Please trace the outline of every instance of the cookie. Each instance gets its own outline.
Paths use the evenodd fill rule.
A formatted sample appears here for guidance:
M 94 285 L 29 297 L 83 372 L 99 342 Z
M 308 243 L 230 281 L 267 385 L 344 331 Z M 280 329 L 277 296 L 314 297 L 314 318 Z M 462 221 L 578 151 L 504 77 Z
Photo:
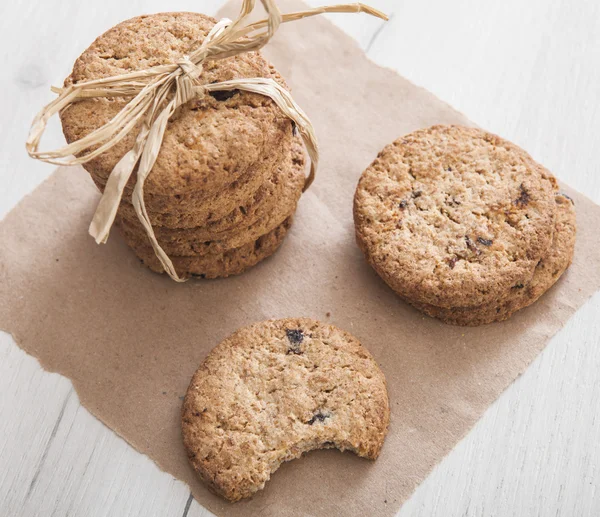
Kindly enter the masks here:
M 308 319 L 300 318 L 265 321 L 239 330 L 213 349 L 192 378 L 182 407 L 182 435 L 189 459 L 202 480 L 214 491 L 231 501 L 251 496 L 263 487 L 281 463 L 294 459 L 311 450 L 323 448 L 337 448 L 342 451 L 349 450 L 362 457 L 376 459 L 380 453 L 389 423 L 389 405 L 385 378 L 372 356 L 353 336 L 333 326 Z
M 196 277 L 210 279 L 240 274 L 275 253 L 281 244 L 292 223 L 291 216 L 279 226 L 267 234 L 238 248 L 230 249 L 225 252 L 205 255 L 198 257 L 186 257 L 174 256 L 170 257 L 179 276 L 183 278 Z M 162 274 L 164 271 L 152 248 L 146 245 L 142 246 L 134 242 L 128 240 L 127 236 L 123 235 L 124 239 L 144 265 L 153 271 Z
M 554 231 L 556 181 L 553 176 L 517 146 L 482 130 L 457 126 L 434 126 L 404 136 L 382 150 L 376 159 L 361 176 L 354 199 L 354 216 L 357 242 L 371 265 L 390 287 L 403 297 L 415 302 L 449 308 L 476 306 L 497 301 L 508 294 L 513 286 L 530 280 L 538 262 L 548 251 Z
M 565 196 L 558 194 L 556 198 L 557 207 L 554 236 L 548 254 L 542 258 L 535 269 L 532 279 L 526 284 L 518 284 L 513 286 L 509 296 L 500 303 L 494 303 L 472 308 L 441 308 L 425 304 L 420 304 L 410 301 L 415 307 L 428 315 L 439 319 L 450 324 L 468 326 L 476 326 L 506 320 L 517 311 L 532 304 L 554 285 L 570 265 L 572 261 L 575 246 L 576 232 L 576 217 L 573 203 Z
M 154 224 L 154 228 L 158 232 L 165 230 L 193 229 L 199 236 L 201 228 L 203 237 L 222 236 L 226 233 L 249 225 L 272 212 L 282 197 L 289 196 L 289 192 L 295 192 L 298 188 L 298 183 L 304 180 L 305 157 L 304 150 L 301 140 L 296 136 L 290 153 L 252 195 L 241 199 L 233 209 L 224 216 L 215 220 L 213 211 L 213 220 L 191 226 L 187 223 L 198 219 L 203 220 L 201 213 L 207 211 L 200 205 L 197 210 L 185 217 L 183 225 L 178 225 L 179 221 L 173 209 L 170 214 L 164 214 L 174 217 L 165 224 Z M 138 217 L 130 203 L 122 203 L 119 212 L 120 216 L 129 221 L 138 222 Z M 151 220 L 159 215 L 148 212 Z M 221 195 L 229 195 L 229 190 Z
M 180 221 L 196 221 L 190 226 L 199 226 L 210 220 L 218 219 L 229 213 L 237 206 L 253 196 L 270 177 L 273 170 L 279 167 L 289 153 L 281 149 L 281 156 L 278 152 L 273 156 L 264 156 L 246 172 L 223 189 L 215 192 L 205 192 L 201 190 L 191 190 L 187 192 L 168 196 L 154 194 L 145 190 L 144 197 L 146 208 L 151 218 L 155 215 L 161 219 Z M 134 213 L 131 193 L 126 191 L 123 195 L 121 205 L 127 213 Z M 90 173 L 94 182 L 101 192 L 103 192 L 107 181 Z M 182 228 L 183 224 L 176 224 L 171 227 Z
M 294 212 L 302 191 L 304 180 L 303 162 L 294 162 L 290 154 L 287 163 L 287 167 L 278 171 L 279 176 L 274 178 L 274 182 L 284 185 L 274 205 L 256 220 L 253 213 L 246 213 L 246 219 L 242 218 L 234 228 L 220 232 L 212 232 L 213 228 L 210 226 L 188 229 L 171 229 L 159 227 L 154 228 L 156 238 L 163 249 L 168 255 L 185 256 L 197 256 L 220 253 L 228 249 L 235 248 L 254 240 L 278 226 Z M 138 245 L 150 245 L 146 232 L 137 218 L 132 220 L 121 216 L 118 223 L 130 242 L 134 242 Z
M 220 191 L 238 179 L 263 157 L 289 151 L 292 135 L 292 124 L 271 99 L 262 95 L 239 91 L 227 92 L 213 92 L 182 105 L 169 121 L 157 160 L 145 183 L 145 192 L 170 196 L 197 190 L 207 193 Z M 97 39 L 77 60 L 66 84 L 113 76 L 154 66 L 174 63 L 199 46 L 215 23 L 214 18 L 194 13 L 163 13 L 133 18 L 113 27 Z M 63 131 L 68 142 L 78 140 L 106 123 L 120 111 L 130 99 L 118 98 L 93 98 L 74 103 L 61 112 Z M 278 77 L 271 65 L 256 51 L 221 60 L 205 62 L 199 81 L 209 83 L 239 78 Z M 139 124 L 117 144 L 97 158 L 85 164 L 85 168 L 97 177 L 106 179 L 120 158 L 132 147 L 139 129 Z M 133 176 L 129 184 L 130 190 L 137 180 Z

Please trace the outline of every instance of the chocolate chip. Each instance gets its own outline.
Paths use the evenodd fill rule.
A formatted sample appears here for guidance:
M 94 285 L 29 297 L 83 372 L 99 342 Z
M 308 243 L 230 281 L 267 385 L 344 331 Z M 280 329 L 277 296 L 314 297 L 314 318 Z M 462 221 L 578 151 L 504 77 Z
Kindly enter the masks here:
M 481 254 L 481 251 L 469 237 L 470 236 L 465 236 L 465 240 L 467 248 L 478 256 Z
M 323 422 L 328 418 L 331 416 L 320 411 L 318 411 L 307 423 L 308 425 L 312 425 L 316 422 Z
M 288 349 L 286 353 L 288 354 L 302 355 L 303 351 L 301 350 L 300 346 L 303 341 L 304 337 L 304 332 L 300 329 L 286 329 L 286 335 L 291 346 Z
M 520 289 L 524 288 L 524 284 L 520 283 L 515 285 L 514 284 L 513 289 Z
M 478 237 L 476 241 L 485 246 L 491 246 L 493 243 L 494 242 L 490 239 L 486 239 L 481 237 Z
M 448 166 L 445 170 L 448 172 L 452 172 L 453 168 L 452 170 L 452 167 Z
M 459 260 L 458 257 L 453 257 L 449 259 L 448 258 L 447 262 L 450 268 L 450 269 L 454 269 L 455 265 L 458 261 Z
M 300 329 L 286 329 L 286 333 L 287 337 L 291 344 L 297 345 L 302 343 L 304 338 L 304 334 L 302 330 Z
M 422 195 L 422 191 L 418 190 L 420 191 L 413 191 L 412 193 L 412 197 L 414 198 L 418 198 Z
M 293 136 L 297 136 L 298 132 L 297 125 L 292 119 L 292 132 Z
M 514 204 L 518 206 L 522 207 L 526 206 L 529 202 L 530 198 L 530 196 L 528 192 L 525 188 L 523 184 L 522 183 L 519 187 L 520 193 L 519 197 L 514 201 Z
M 225 90 L 209 91 L 209 95 L 212 96 L 215 100 L 220 101 L 225 101 L 231 98 L 240 92 L 237 88 L 232 90 Z
M 406 200 L 401 200 L 399 204 L 399 208 L 403 209 L 407 207 L 408 201 Z

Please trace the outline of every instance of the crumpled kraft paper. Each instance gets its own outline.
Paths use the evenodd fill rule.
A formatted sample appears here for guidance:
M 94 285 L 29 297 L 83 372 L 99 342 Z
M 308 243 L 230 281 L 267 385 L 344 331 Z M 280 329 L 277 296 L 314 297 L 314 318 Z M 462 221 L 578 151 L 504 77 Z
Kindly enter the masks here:
M 0 328 L 12 333 L 19 345 L 49 369 L 71 378 L 84 407 L 166 471 L 189 484 L 196 500 L 218 515 L 393 515 L 439 460 L 450 451 L 505 388 L 521 374 L 568 318 L 600 287 L 599 206 L 566 187 L 566 191 L 575 201 L 579 230 L 574 263 L 560 281 L 534 305 L 505 322 L 476 328 L 451 327 L 422 315 L 401 301 L 367 265 L 354 241 L 352 198 L 358 178 L 382 147 L 404 133 L 436 123 L 469 123 L 464 117 L 426 91 L 369 61 L 353 41 L 321 17 L 284 26 L 265 51 L 293 88 L 295 98 L 312 120 L 320 140 L 322 159 L 316 181 L 301 200 L 293 229 L 277 254 L 241 276 L 217 281 L 191 281 L 183 285 L 144 269 L 114 230 L 107 245 L 97 246 L 86 231 L 99 196 L 87 174 L 81 168 L 59 169 L 0 222 Z M 333 323 L 357 336 L 379 361 L 388 381 L 392 414 L 389 434 L 378 461 L 372 462 L 332 450 L 313 452 L 280 468 L 263 491 L 250 500 L 232 505 L 211 494 L 195 477 L 182 446 L 179 420 L 181 401 L 192 374 L 211 348 L 239 327 L 262 319 L 304 315 Z M 231 17 L 238 5 L 228 5 L 225 13 Z M 283 2 L 285 10 L 299 7 L 297 3 Z

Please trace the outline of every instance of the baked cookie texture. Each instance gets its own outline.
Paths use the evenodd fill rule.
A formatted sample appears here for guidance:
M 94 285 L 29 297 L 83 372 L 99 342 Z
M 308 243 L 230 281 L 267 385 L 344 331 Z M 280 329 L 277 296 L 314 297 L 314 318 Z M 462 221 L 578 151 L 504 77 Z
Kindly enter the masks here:
M 286 161 L 263 186 L 264 192 L 259 197 L 257 203 L 250 204 L 246 210 L 240 209 L 227 216 L 224 221 L 219 220 L 201 227 L 185 229 L 174 229 L 157 226 L 154 230 L 158 242 L 168 255 L 185 256 L 204 255 L 238 247 L 247 242 L 252 241 L 269 232 L 279 225 L 295 211 L 304 183 L 304 157 L 301 149 L 297 149 L 294 157 L 291 152 Z M 147 235 L 138 219 L 123 215 L 120 221 L 121 229 L 134 243 L 150 245 Z
M 158 241 L 181 275 L 212 278 L 240 273 L 273 253 L 278 248 L 289 228 L 304 185 L 305 159 L 302 141 L 295 133 L 293 124 L 267 96 L 235 90 L 230 92 L 211 92 L 180 107 L 168 123 L 158 158 L 144 185 L 144 199 L 148 216 Z M 65 84 L 113 76 L 163 64 L 176 62 L 200 45 L 215 23 L 213 18 L 195 13 L 164 13 L 133 18 L 117 25 L 98 38 L 77 60 Z M 124 97 L 81 100 L 60 113 L 65 138 L 70 142 L 79 139 L 105 124 L 130 101 Z M 206 84 L 239 78 L 254 77 L 272 78 L 287 88 L 282 76 L 257 51 L 221 60 L 204 62 L 200 81 Z M 135 170 L 124 191 L 116 221 L 127 242 L 145 265 L 158 272 L 162 270 L 131 202 L 131 196 L 136 180 Z M 111 171 L 120 158 L 132 147 L 139 129 L 136 127 L 111 149 L 84 165 L 99 190 L 103 191 Z
M 171 196 L 197 190 L 207 193 L 220 190 L 240 177 L 261 159 L 278 155 L 291 147 L 292 125 L 270 98 L 257 94 L 239 91 L 233 93 L 215 92 L 181 106 L 169 122 L 157 160 L 145 183 L 147 193 Z M 197 13 L 164 13 L 133 18 L 117 25 L 99 37 L 76 61 L 66 84 L 114 76 L 155 66 L 174 63 L 199 46 L 216 22 L 213 18 Z M 70 142 L 81 138 L 108 122 L 125 106 L 129 99 L 115 98 L 100 99 L 78 101 L 61 112 L 61 120 L 66 139 Z M 257 51 L 221 60 L 205 62 L 199 81 L 206 84 L 239 78 L 263 77 L 272 78 L 286 85 L 273 67 Z M 139 127 L 137 127 L 115 146 L 83 167 L 99 179 L 106 180 L 119 159 L 133 146 Z M 129 183 L 130 190 L 135 184 L 134 176 Z
M 180 278 L 193 278 L 212 279 L 231 276 L 240 274 L 272 255 L 278 249 L 292 224 L 292 216 L 275 229 L 253 241 L 244 244 L 237 248 L 229 249 L 214 253 L 197 256 L 170 256 L 174 266 Z M 125 240 L 142 263 L 156 273 L 164 273 L 162 267 L 152 247 L 130 240 L 127 234 L 123 234 Z
M 429 315 L 450 324 L 466 326 L 476 326 L 506 320 L 517 311 L 532 304 L 554 285 L 571 264 L 574 252 L 576 235 L 576 219 L 574 207 L 572 201 L 563 195 L 559 193 L 556 197 L 557 211 L 553 240 L 547 254 L 539 262 L 530 281 L 525 284 L 518 284 L 512 287 L 510 293 L 498 303 L 491 303 L 477 307 L 467 308 L 443 308 L 407 300 L 413 305 L 420 310 Z
M 184 444 L 193 467 L 205 483 L 215 492 L 233 502 L 250 496 L 263 488 L 273 472 L 284 462 L 294 459 L 313 449 L 334 448 L 351 451 L 362 457 L 376 460 L 381 450 L 389 423 L 389 405 L 385 378 L 371 354 L 351 335 L 336 327 L 305 318 L 263 321 L 239 330 L 213 349 L 192 378 L 182 408 L 182 431 Z
M 404 136 L 382 150 L 360 178 L 354 198 L 354 215 L 357 243 L 374 269 L 400 296 L 428 314 L 454 324 L 475 325 L 505 319 L 517 310 L 532 303 L 555 282 L 571 261 L 575 234 L 574 212 L 571 204 L 556 196 L 558 187 L 552 174 L 536 162 L 524 150 L 497 136 L 478 129 L 455 126 L 434 126 Z M 550 262 L 556 262 L 555 275 L 540 282 L 542 268 Z

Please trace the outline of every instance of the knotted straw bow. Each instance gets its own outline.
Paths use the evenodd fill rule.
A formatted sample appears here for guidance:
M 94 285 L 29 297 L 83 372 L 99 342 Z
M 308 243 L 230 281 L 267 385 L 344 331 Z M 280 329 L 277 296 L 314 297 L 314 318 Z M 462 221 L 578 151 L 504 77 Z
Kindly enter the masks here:
M 157 241 L 144 204 L 144 183 L 157 158 L 168 121 L 178 107 L 195 98 L 200 98 L 207 92 L 238 89 L 269 96 L 288 118 L 294 121 L 304 142 L 311 160 L 311 168 L 303 190 L 309 187 L 315 176 L 319 156 L 316 138 L 310 121 L 288 92 L 272 79 L 262 78 L 248 78 L 231 80 L 210 84 L 201 84 L 202 65 L 205 60 L 217 60 L 260 49 L 271 39 L 280 24 L 324 13 L 365 13 L 387 20 L 383 13 L 359 3 L 328 6 L 282 15 L 273 0 L 261 0 L 269 18 L 250 24 L 244 24 L 255 6 L 255 0 L 244 0 L 238 20 L 221 19 L 212 29 L 198 49 L 174 63 L 106 78 L 82 82 L 63 88 L 52 88 L 59 96 L 35 117 L 26 144 L 30 157 L 58 165 L 74 165 L 88 162 L 117 144 L 141 121 L 141 128 L 132 149 L 123 156 L 111 172 L 88 231 L 98 243 L 106 243 L 126 185 L 137 164 L 137 179 L 132 196 L 132 204 L 165 271 L 174 280 L 183 281 L 177 274 L 172 262 Z M 131 101 L 111 120 L 84 137 L 54 151 L 39 151 L 38 147 L 48 121 L 54 115 L 78 100 L 102 97 L 132 97 Z M 88 150 L 94 146 L 98 146 L 94 151 Z

